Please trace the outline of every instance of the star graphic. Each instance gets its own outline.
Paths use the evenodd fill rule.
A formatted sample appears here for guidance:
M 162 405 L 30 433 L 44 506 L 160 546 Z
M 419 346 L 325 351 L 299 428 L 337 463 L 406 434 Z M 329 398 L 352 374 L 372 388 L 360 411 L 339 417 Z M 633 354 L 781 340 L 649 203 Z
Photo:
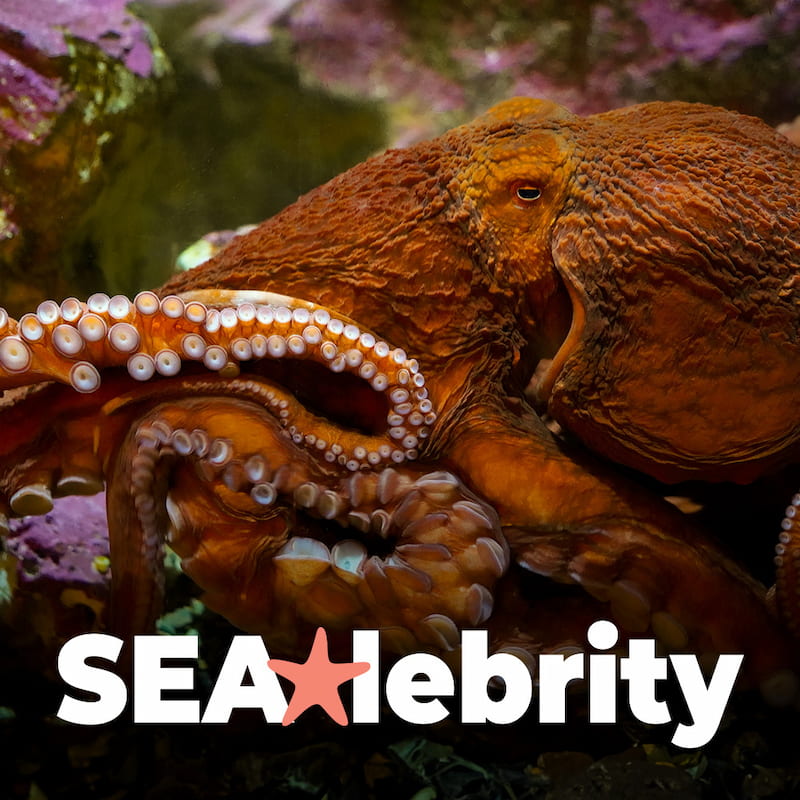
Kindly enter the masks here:
M 292 681 L 296 686 L 282 721 L 282 726 L 287 726 L 296 720 L 298 716 L 313 705 L 320 705 L 334 721 L 343 726 L 348 725 L 348 719 L 338 691 L 338 686 L 368 671 L 370 667 L 369 662 L 339 663 L 332 663 L 329 659 L 327 634 L 324 628 L 318 627 L 308 659 L 303 663 L 272 659 L 268 660 L 268 666 L 276 673 Z

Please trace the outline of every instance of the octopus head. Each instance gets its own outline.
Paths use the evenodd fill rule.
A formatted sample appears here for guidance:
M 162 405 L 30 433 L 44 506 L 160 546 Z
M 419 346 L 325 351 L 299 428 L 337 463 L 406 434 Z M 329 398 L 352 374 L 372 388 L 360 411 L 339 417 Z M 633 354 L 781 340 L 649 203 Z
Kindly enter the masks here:
M 547 102 L 517 99 L 497 106 L 481 118 L 485 130 L 461 178 L 479 263 L 492 274 L 498 291 L 526 301 L 515 308 L 536 357 L 548 360 L 535 389 L 538 404 L 600 454 L 669 482 L 690 478 L 748 481 L 796 453 L 800 349 L 796 271 L 800 260 L 798 194 L 800 190 L 800 151 L 764 122 L 721 109 L 686 103 L 652 103 L 581 118 Z M 759 387 L 759 405 L 751 403 L 753 385 Z

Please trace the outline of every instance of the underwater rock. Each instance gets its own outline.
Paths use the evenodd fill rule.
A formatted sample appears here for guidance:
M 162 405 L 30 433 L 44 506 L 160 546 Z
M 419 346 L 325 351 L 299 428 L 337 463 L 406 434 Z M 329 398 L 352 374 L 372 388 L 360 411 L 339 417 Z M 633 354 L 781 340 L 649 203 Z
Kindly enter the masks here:
M 53 511 L 45 515 L 16 518 L 9 521 L 10 532 L 6 544 L 9 551 L 18 561 L 18 581 L 21 586 L 37 584 L 47 580 L 62 585 L 76 584 L 106 586 L 109 580 L 109 548 L 106 518 L 105 495 L 101 493 L 90 497 L 71 496 L 55 499 Z
M 134 131 L 129 122 L 143 112 L 144 100 L 152 96 L 158 79 L 165 73 L 165 62 L 147 26 L 128 12 L 124 0 L 76 0 L 67 4 L 58 0 L 7 0 L 0 8 L 0 260 L 0 294 L 6 307 L 17 309 L 27 304 L 44 289 L 57 296 L 65 293 L 67 274 L 75 269 L 69 250 L 80 246 L 79 221 L 95 199 L 111 169 L 110 162 L 127 157 Z
M 724 105 L 777 122 L 786 116 L 784 109 L 800 104 L 800 86 L 785 77 L 796 73 L 800 60 L 800 5 L 792 0 L 767 0 L 759 4 L 720 0 L 593 0 L 566 0 L 560 3 L 502 2 L 495 0 L 479 4 L 465 0 L 444 4 L 382 0 L 355 0 L 346 4 L 332 0 L 219 0 L 205 7 L 185 0 L 146 0 L 144 8 L 198 9 L 185 35 L 207 54 L 220 46 L 265 47 L 298 69 L 306 82 L 351 96 L 388 102 L 394 143 L 401 145 L 439 131 L 511 95 L 545 96 L 581 115 L 652 99 L 680 99 Z
M 49 649 L 70 636 L 96 628 L 102 619 L 111 579 L 104 493 L 89 497 L 66 497 L 54 500 L 54 509 L 46 515 L 18 518 L 9 521 L 10 532 L 4 544 L 9 557 L 4 558 L 5 583 L 10 589 L 9 596 L 4 598 L 2 618 L 11 631 L 12 640 L 25 636 L 29 647 L 42 645 Z

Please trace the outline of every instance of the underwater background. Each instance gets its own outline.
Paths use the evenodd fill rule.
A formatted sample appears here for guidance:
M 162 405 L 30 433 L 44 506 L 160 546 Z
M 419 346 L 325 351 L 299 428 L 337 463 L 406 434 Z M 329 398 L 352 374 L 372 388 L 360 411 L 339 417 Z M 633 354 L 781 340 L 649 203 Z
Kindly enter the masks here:
M 147 0 L 129 5 L 119 0 L 0 0 L 0 304 L 14 315 L 51 296 L 127 293 L 161 284 L 173 270 L 213 251 L 215 233 L 258 222 L 294 201 L 299 195 L 374 153 L 436 135 L 512 95 L 545 96 L 582 115 L 643 101 L 680 99 L 721 105 L 761 117 L 800 142 L 800 33 L 800 0 L 511 0 L 408 0 Z M 447 724 L 423 731 L 394 722 L 372 729 L 341 730 L 320 714 L 309 714 L 290 730 L 267 728 L 257 716 L 244 714 L 224 729 L 134 727 L 122 721 L 99 729 L 68 727 L 52 717 L 60 696 L 52 655 L 58 638 L 89 628 L 102 613 L 107 553 L 100 502 L 95 519 L 80 510 L 80 542 L 70 541 L 66 523 L 50 520 L 32 532 L 16 552 L 0 555 L 0 618 L 3 636 L 0 681 L 0 798 L 402 797 L 407 798 L 781 798 L 800 792 L 800 752 L 780 729 L 796 722 L 795 711 L 767 711 L 755 697 L 737 697 L 716 738 L 699 752 L 682 752 L 667 747 L 668 733 L 627 722 L 598 732 L 578 719 L 565 730 L 528 727 L 474 730 Z M 211 675 L 234 630 L 192 598 L 192 587 L 175 569 L 162 633 L 201 632 Z

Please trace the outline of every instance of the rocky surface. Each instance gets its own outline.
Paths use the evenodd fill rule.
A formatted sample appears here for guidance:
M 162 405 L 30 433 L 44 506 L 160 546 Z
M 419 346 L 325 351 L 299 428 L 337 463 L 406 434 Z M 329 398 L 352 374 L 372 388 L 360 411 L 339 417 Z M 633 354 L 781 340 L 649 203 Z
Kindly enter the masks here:
M 8 0 L 0 6 L 0 262 L 0 296 L 3 304 L 17 310 L 40 300 L 43 292 L 58 296 L 98 283 L 99 268 L 82 249 L 89 235 L 81 225 L 111 174 L 142 145 L 141 131 L 135 124 L 166 70 L 163 56 L 157 48 L 147 26 L 128 12 L 124 0 L 82 0 L 66 3 L 55 0 Z
M 800 67 L 800 5 L 794 0 L 767 0 L 758 3 L 739 0 L 572 0 L 537 2 L 489 0 L 479 4 L 466 0 L 443 4 L 381 0 L 357 0 L 343 4 L 334 0 L 219 0 L 207 6 L 181 0 L 145 0 L 145 9 L 158 7 L 164 20 L 181 10 L 186 23 L 183 40 L 194 44 L 196 62 L 212 73 L 215 50 L 225 46 L 267 48 L 299 70 L 304 82 L 353 97 L 369 98 L 388 105 L 392 141 L 401 143 L 440 131 L 455 120 L 470 117 L 495 102 L 515 94 L 549 97 L 579 113 L 591 113 L 622 105 L 654 99 L 682 99 L 714 103 L 756 114 L 776 123 L 785 120 L 786 109 L 797 106 L 800 95 L 796 82 L 784 80 Z
M 40 516 L 10 520 L 10 532 L 4 543 L 5 551 L 0 559 L 0 583 L 6 590 L 0 592 L 0 626 L 6 646 L 33 669 L 52 675 L 59 647 L 70 637 L 85 632 L 99 629 L 103 626 L 110 576 L 109 547 L 105 511 L 105 495 L 101 494 L 93 497 L 68 497 L 55 500 L 53 512 Z

